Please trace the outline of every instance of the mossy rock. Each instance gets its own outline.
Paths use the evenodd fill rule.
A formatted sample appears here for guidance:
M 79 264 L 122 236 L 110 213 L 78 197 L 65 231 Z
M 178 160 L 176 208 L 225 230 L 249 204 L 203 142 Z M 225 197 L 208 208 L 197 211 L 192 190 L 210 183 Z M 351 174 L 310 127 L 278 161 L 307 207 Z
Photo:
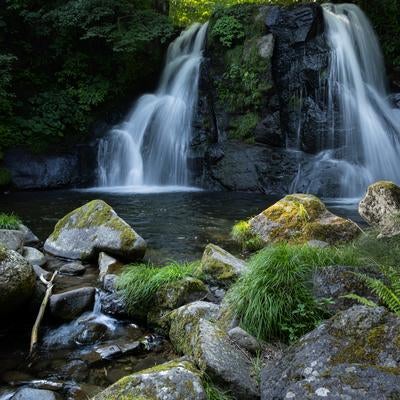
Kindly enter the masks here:
M 381 231 L 381 237 L 391 237 L 400 235 L 400 187 L 389 181 L 379 181 L 369 186 L 366 194 L 359 204 L 359 212 L 363 219 L 371 225 Z
M 32 295 L 35 287 L 35 275 L 32 267 L 18 252 L 0 246 L 0 315 L 6 315 L 16 311 L 18 308 L 26 303 Z
M 220 247 L 213 244 L 208 244 L 203 254 L 200 266 L 200 273 L 204 276 L 206 281 L 219 286 L 228 287 L 238 279 L 247 269 L 245 262 L 235 257 L 231 254 Z
M 111 207 L 102 200 L 94 200 L 71 212 L 61 219 L 56 225 L 53 232 L 46 241 L 44 247 L 45 251 L 56 256 L 70 259 L 91 260 L 97 258 L 100 252 L 104 252 L 108 254 L 128 260 L 139 260 L 143 258 L 146 250 L 146 243 L 125 221 L 121 219 Z
M 154 400 L 161 399 L 188 400 L 206 400 L 206 395 L 202 383 L 200 372 L 189 362 L 176 360 L 151 368 L 145 370 L 123 378 L 102 392 L 96 395 L 92 400 L 113 400 L 117 399 L 124 400 Z
M 244 237 L 248 241 L 250 237 L 253 242 L 261 242 L 265 245 L 272 243 L 286 242 L 294 244 L 306 243 L 311 240 L 317 240 L 326 242 L 330 244 L 335 244 L 348 242 L 356 238 L 361 232 L 357 225 L 351 221 L 337 216 L 327 210 L 323 202 L 315 196 L 306 194 L 293 194 L 285 197 L 253 218 L 248 221 L 246 227 L 243 231 L 242 236 L 238 235 L 237 241 Z

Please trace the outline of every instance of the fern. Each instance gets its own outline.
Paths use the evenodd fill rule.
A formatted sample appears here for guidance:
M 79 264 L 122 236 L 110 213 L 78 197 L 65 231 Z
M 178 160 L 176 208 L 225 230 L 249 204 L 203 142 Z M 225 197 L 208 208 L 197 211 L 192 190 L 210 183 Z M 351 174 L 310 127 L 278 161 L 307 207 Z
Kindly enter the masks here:
M 340 297 L 344 298 L 357 301 L 361 304 L 370 307 L 377 307 L 378 305 L 374 302 L 362 296 L 357 295 L 357 294 L 352 293 Z
M 354 274 L 361 279 L 388 309 L 400 316 L 400 272 L 392 267 L 382 267 L 381 270 L 386 283 L 382 280 L 370 277 L 365 274 L 358 273 Z M 348 295 L 363 304 L 366 304 L 369 300 L 353 294 L 352 295 Z

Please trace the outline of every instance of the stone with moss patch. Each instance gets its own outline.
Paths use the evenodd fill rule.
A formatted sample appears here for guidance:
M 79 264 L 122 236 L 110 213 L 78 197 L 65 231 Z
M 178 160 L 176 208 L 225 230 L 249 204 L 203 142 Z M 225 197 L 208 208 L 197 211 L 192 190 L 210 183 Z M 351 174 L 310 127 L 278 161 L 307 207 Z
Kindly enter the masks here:
M 5 315 L 15 311 L 29 299 L 33 293 L 35 284 L 35 274 L 31 265 L 18 253 L 0 246 L 0 315 Z
M 113 400 L 115 399 L 126 400 L 206 400 L 206 396 L 201 379 L 201 375 L 190 362 L 177 360 L 160 365 L 134 374 L 123 378 L 102 392 L 96 395 L 92 400 Z
M 56 256 L 72 259 L 91 260 L 97 257 L 100 252 L 105 252 L 108 254 L 130 260 L 138 260 L 143 258 L 146 248 L 146 243 L 125 221 L 121 219 L 111 207 L 102 200 L 94 200 L 68 214 L 57 223 L 53 232 L 46 241 L 44 248 L 47 252 Z
M 262 398 L 288 398 L 288 392 L 293 399 L 318 399 L 324 396 L 330 399 L 363 399 L 370 400 L 400 398 L 400 348 L 398 339 L 400 334 L 400 318 L 390 313 L 382 307 L 370 308 L 363 306 L 355 306 L 340 313 L 301 339 L 298 343 L 287 350 L 279 361 L 266 367 L 262 374 Z
M 254 240 L 262 241 L 264 245 L 280 242 L 299 243 L 305 243 L 311 240 L 317 240 L 324 241 L 330 244 L 342 243 L 350 241 L 357 237 L 361 232 L 355 223 L 351 221 L 337 216 L 327 210 L 323 202 L 315 196 L 306 194 L 293 194 L 285 197 L 247 222 L 247 228 L 242 236 Z
M 200 266 L 200 270 L 206 281 L 219 286 L 227 287 L 238 279 L 247 269 L 246 263 L 243 261 L 235 257 L 220 247 L 213 244 L 208 244 L 203 254 Z
M 363 219 L 371 225 L 381 231 L 381 237 L 392 237 L 400 234 L 400 187 L 389 181 L 379 181 L 369 186 L 366 194 L 359 204 L 359 212 Z

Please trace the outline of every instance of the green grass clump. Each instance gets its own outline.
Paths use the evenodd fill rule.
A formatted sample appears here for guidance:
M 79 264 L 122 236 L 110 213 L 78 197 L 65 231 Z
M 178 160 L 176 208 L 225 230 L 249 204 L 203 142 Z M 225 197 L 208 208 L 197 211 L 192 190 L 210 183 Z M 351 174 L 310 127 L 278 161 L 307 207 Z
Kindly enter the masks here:
M 224 391 L 222 390 L 215 385 L 207 375 L 203 380 L 203 384 L 206 394 L 206 396 L 207 400 L 231 400 L 235 399 L 228 393 L 230 392 Z
M 20 225 L 22 222 L 19 217 L 13 214 L 0 213 L 0 229 L 5 229 L 14 230 L 12 229 L 18 230 Z
M 309 279 L 314 268 L 332 265 L 359 265 L 361 261 L 351 248 L 340 249 L 334 248 L 315 248 L 305 245 L 296 245 L 280 244 L 265 248 L 253 256 L 249 261 L 249 271 L 237 281 L 227 293 L 227 302 L 238 318 L 242 327 L 260 340 L 265 340 L 276 338 L 288 341 L 292 341 L 313 329 L 326 314 L 321 305 L 313 298 L 309 283 Z
M 158 267 L 146 264 L 132 265 L 125 268 L 118 280 L 117 287 L 124 297 L 127 312 L 132 313 L 138 309 L 145 309 L 153 304 L 154 296 L 161 287 L 169 283 L 175 282 L 187 277 L 199 278 L 198 267 L 198 263 L 178 263 L 174 262 L 162 267 Z
M 260 237 L 259 237 L 251 231 L 249 223 L 246 221 L 240 221 L 234 225 L 231 232 L 231 237 L 235 242 L 239 243 L 242 248 L 242 250 L 246 250 L 251 252 L 259 250 L 265 246 L 265 244 Z

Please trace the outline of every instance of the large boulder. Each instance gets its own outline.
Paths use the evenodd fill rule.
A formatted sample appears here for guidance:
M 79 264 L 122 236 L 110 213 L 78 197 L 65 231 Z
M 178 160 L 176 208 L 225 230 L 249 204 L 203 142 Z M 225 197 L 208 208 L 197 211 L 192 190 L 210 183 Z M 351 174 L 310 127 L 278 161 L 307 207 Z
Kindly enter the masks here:
M 101 200 L 94 200 L 68 214 L 57 223 L 53 232 L 46 241 L 44 247 L 45 251 L 56 256 L 71 259 L 90 260 L 96 258 L 101 251 L 120 257 L 131 260 L 138 260 L 143 257 L 146 249 L 146 243 L 125 221 L 120 218 L 110 206 Z
M 42 266 L 46 263 L 46 259 L 43 253 L 35 248 L 31 247 L 23 247 L 22 254 L 24 257 L 30 264 L 35 265 Z
M 163 400 L 206 400 L 206 394 L 202 384 L 200 373 L 196 370 L 192 364 L 186 361 L 173 361 L 134 374 L 123 378 L 93 398 L 93 400 L 127 399 L 148 400 L 158 399 Z
M 85 288 L 76 289 L 53 295 L 50 298 L 49 304 L 51 313 L 54 317 L 65 320 L 73 320 L 84 312 L 92 310 L 94 303 L 96 291 L 94 287 L 83 287 Z
M 379 181 L 369 186 L 366 194 L 359 204 L 359 212 L 363 219 L 371 225 L 381 231 L 381 236 L 390 237 L 400 234 L 400 187 L 389 181 Z
M 261 383 L 261 400 L 275 399 L 319 399 L 324 397 L 328 399 L 368 400 L 400 398 L 399 374 L 400 368 L 400 318 L 390 313 L 384 308 L 371 308 L 363 306 L 356 306 L 338 314 L 301 339 L 297 344 L 288 349 L 278 361 L 267 365 L 262 372 Z
M 24 241 L 24 234 L 20 231 L 18 230 L 0 229 L 0 246 L 6 247 L 8 249 L 16 251 L 21 252 L 23 247 Z
M 31 297 L 33 293 L 35 285 L 35 274 L 31 265 L 18 253 L 1 247 L 0 250 L 0 315 L 4 315 L 14 311 Z
M 24 245 L 29 246 L 31 246 L 39 244 L 40 242 L 39 238 L 26 226 L 22 224 L 20 224 L 18 230 L 22 232 L 24 236 Z
M 280 242 L 302 243 L 306 243 L 311 240 L 318 240 L 333 244 L 351 241 L 359 235 L 360 231 L 357 225 L 351 221 L 337 216 L 327 210 L 323 202 L 313 195 L 303 194 L 293 194 L 285 197 L 265 210 L 261 213 L 248 221 L 247 228 L 248 232 L 242 232 L 248 237 L 253 236 L 265 244 Z
M 60 400 L 61 396 L 53 391 L 40 389 L 30 388 L 21 388 L 9 399 L 14 400 Z
M 243 261 L 235 257 L 220 247 L 213 244 L 208 244 L 205 249 L 201 261 L 200 269 L 205 278 L 206 281 L 219 286 L 228 286 L 238 279 L 247 269 L 246 263 Z

